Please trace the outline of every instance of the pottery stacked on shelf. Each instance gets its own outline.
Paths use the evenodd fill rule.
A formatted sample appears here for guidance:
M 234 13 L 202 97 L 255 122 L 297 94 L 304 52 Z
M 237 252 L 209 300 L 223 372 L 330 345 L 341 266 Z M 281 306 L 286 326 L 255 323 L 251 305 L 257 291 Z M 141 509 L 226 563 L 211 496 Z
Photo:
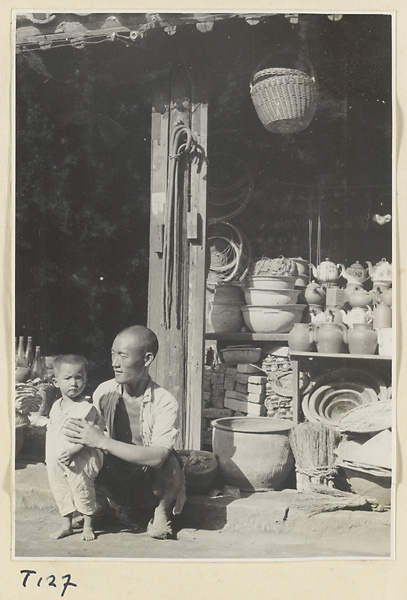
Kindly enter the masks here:
M 303 395 L 302 408 L 304 415 L 311 422 L 321 422 L 330 427 L 339 427 L 340 422 L 349 411 L 362 406 L 374 404 L 380 401 L 384 403 L 388 400 L 389 391 L 384 381 L 373 371 L 353 368 L 343 368 L 327 372 L 319 376 L 308 386 Z
M 272 259 L 264 257 L 250 264 L 249 273 L 245 279 L 243 288 L 246 304 L 242 309 L 244 321 L 249 330 L 256 333 L 286 333 L 290 332 L 294 324 L 300 322 L 305 308 L 305 304 L 298 304 L 298 298 L 302 289 L 295 289 L 298 273 L 297 265 L 293 260 L 282 257 Z
M 244 302 L 244 298 L 242 290 L 238 284 L 225 283 L 221 283 L 215 286 L 210 314 L 210 321 L 214 332 L 221 333 L 233 333 L 240 332 L 244 326 L 244 324 L 241 307 Z
M 357 260 L 347 268 L 342 264 L 336 264 L 327 259 L 316 266 L 310 265 L 315 281 L 309 283 L 304 290 L 304 298 L 307 305 L 306 320 L 310 321 L 314 329 L 313 339 L 311 343 L 311 333 L 302 328 L 302 343 L 294 341 L 293 350 L 300 350 L 298 344 L 311 350 L 314 341 L 319 353 L 337 353 L 348 352 L 357 355 L 372 355 L 378 353 L 382 355 L 391 355 L 392 337 L 392 293 L 391 284 L 392 268 L 386 259 L 382 259 L 374 266 L 367 260 L 366 264 L 370 266 L 366 268 Z M 341 280 L 346 282 L 346 286 L 341 285 Z M 309 336 L 309 343 L 305 341 Z M 295 328 L 299 332 L 301 328 Z

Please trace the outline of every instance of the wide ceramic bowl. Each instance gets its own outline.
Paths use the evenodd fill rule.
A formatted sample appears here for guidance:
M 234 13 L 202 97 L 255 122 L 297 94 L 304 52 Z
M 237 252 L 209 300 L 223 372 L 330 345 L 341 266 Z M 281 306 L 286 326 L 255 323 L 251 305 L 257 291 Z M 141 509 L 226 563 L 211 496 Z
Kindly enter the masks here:
M 265 306 L 293 304 L 297 302 L 301 290 L 264 289 L 252 287 L 244 288 L 244 293 L 247 306 L 248 305 Z
M 246 286 L 259 289 L 293 289 L 297 278 L 296 276 L 291 276 L 254 275 L 250 276 L 247 276 L 244 282 Z
M 252 347 L 248 346 L 231 346 L 227 347 L 220 351 L 223 361 L 227 363 L 238 364 L 248 364 L 255 363 L 259 361 L 261 357 L 261 348 Z
M 386 474 L 380 471 L 374 472 L 368 472 L 355 465 L 351 467 L 348 465 L 340 464 L 345 472 L 347 480 L 355 493 L 362 496 L 376 500 L 377 503 L 388 507 L 391 503 L 391 471 Z
M 290 332 L 294 324 L 300 322 L 306 305 L 298 304 L 287 304 L 283 305 L 265 307 L 261 306 L 242 306 L 241 309 L 246 326 L 253 332 L 258 333 L 286 333 Z

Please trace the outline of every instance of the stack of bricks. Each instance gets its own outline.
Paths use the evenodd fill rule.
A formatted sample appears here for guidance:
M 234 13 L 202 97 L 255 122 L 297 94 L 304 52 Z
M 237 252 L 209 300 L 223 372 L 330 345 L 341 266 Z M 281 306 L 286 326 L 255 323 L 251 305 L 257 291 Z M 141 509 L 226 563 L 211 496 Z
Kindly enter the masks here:
M 243 414 L 248 414 L 254 416 L 265 416 L 267 411 L 264 405 L 266 389 L 266 377 L 262 375 L 258 375 L 259 370 L 251 364 L 238 364 L 235 368 L 229 367 L 230 370 L 234 369 L 234 373 L 231 372 L 230 376 L 225 376 L 225 396 L 224 405 L 225 407 Z
M 212 445 L 212 422 L 219 418 L 233 416 L 233 410 L 225 408 L 224 401 L 225 391 L 224 386 L 228 367 L 222 363 L 218 365 L 204 367 L 203 396 L 202 439 L 204 447 Z
M 246 364 L 232 365 L 221 364 L 213 366 L 205 366 L 204 370 L 202 436 L 204 446 L 210 446 L 212 441 L 212 422 L 218 418 L 243 415 L 265 416 L 267 411 L 264 405 L 266 394 L 266 384 L 267 378 L 263 375 L 258 375 L 259 371 L 256 367 Z
M 274 356 L 270 354 L 262 363 L 262 368 L 267 375 L 265 406 L 268 417 L 272 417 L 286 419 L 293 419 L 292 395 L 281 395 L 277 393 L 271 384 L 272 380 L 277 380 L 279 375 L 292 373 L 292 369 L 291 362 L 287 356 Z

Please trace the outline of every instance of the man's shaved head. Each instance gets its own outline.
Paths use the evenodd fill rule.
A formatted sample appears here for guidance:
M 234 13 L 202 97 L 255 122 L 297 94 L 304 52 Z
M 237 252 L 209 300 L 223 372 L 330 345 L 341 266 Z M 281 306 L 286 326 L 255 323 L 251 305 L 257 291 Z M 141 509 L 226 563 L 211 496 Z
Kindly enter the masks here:
M 138 325 L 134 325 L 136 326 L 131 326 L 121 331 L 116 337 L 126 338 L 132 341 L 136 345 L 141 348 L 144 354 L 148 352 L 151 353 L 155 357 L 158 351 L 159 345 L 157 337 L 154 332 L 150 329 L 144 326 Z

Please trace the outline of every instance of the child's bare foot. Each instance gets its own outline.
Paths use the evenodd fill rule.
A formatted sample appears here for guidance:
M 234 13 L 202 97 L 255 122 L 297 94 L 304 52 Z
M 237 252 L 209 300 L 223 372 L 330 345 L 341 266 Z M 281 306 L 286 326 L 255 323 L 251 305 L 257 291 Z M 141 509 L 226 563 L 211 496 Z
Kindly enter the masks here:
M 74 532 L 72 527 L 68 525 L 68 527 L 65 526 L 50 535 L 51 538 L 56 539 L 60 539 L 68 536 L 73 534 Z
M 96 536 L 95 535 L 93 528 L 88 526 L 86 526 L 83 528 L 82 537 L 81 535 L 82 540 L 86 541 L 90 541 L 95 539 Z
M 85 541 L 89 541 L 94 540 L 96 536 L 95 535 L 92 525 L 92 516 L 88 515 L 83 515 L 84 519 L 83 530 L 81 538 Z

